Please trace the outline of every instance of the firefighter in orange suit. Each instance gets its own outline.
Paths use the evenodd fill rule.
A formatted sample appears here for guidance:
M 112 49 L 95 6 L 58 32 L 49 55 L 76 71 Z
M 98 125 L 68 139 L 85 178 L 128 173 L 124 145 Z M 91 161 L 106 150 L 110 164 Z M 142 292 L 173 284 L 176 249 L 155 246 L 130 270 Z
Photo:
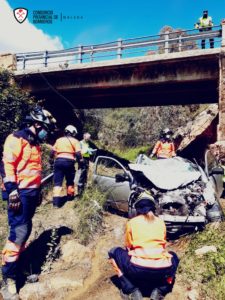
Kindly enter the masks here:
M 65 133 L 64 137 L 57 139 L 53 147 L 53 152 L 56 158 L 54 165 L 54 178 L 53 201 L 53 207 L 60 207 L 63 205 L 65 197 L 61 197 L 63 181 L 64 177 L 66 178 L 67 190 L 67 200 L 72 200 L 74 197 L 74 189 L 75 167 L 75 158 L 80 162 L 82 158 L 80 146 L 80 142 L 75 138 L 77 132 L 76 128 L 72 125 L 68 125 L 65 129 Z
M 171 133 L 170 129 L 167 128 L 162 131 L 160 140 L 158 141 L 157 142 L 153 149 L 153 150 L 150 156 L 151 158 L 155 156 L 159 159 L 171 158 L 175 156 L 176 156 L 174 142 L 173 144 L 172 137 L 172 131 Z
M 145 283 L 153 288 L 150 299 L 155 300 L 163 299 L 164 295 L 171 290 L 175 279 L 175 275 L 179 260 L 176 253 L 166 251 L 166 227 L 164 221 L 154 215 L 155 209 L 154 199 L 148 193 L 142 193 L 134 205 L 137 212 L 137 216 L 128 221 L 126 226 L 125 241 L 126 250 L 119 247 L 109 250 L 109 256 L 110 262 L 113 266 L 118 276 L 121 287 L 121 293 L 124 299 L 129 299 L 138 300 L 142 299 L 142 295 L 138 287 L 140 283 Z
M 1 292 L 3 299 L 10 299 L 15 300 L 19 299 L 16 288 L 16 283 L 18 268 L 18 261 L 20 254 L 23 249 L 32 229 L 32 218 L 35 212 L 36 207 L 40 204 L 41 165 L 41 156 L 40 145 L 46 138 L 51 125 L 50 119 L 46 116 L 44 112 L 40 107 L 36 107 L 26 119 L 27 121 L 26 127 L 9 135 L 6 139 L 4 146 L 3 157 L 4 179 L 4 183 L 8 196 L 8 212 L 9 234 L 8 239 L 2 252 L 2 270 L 3 282 Z

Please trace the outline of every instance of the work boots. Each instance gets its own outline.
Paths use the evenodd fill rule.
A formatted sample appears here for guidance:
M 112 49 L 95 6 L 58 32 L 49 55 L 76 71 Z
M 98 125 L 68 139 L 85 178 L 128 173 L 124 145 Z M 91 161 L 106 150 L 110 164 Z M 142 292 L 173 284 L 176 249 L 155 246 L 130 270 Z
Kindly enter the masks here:
M 142 300 L 143 298 L 141 293 L 139 289 L 137 289 L 129 295 L 130 299 L 133 300 Z
M 16 285 L 16 281 L 10 278 L 6 278 L 8 279 L 4 279 L 2 283 L 1 291 L 0 291 L 3 298 L 3 300 L 18 300 L 20 299 L 18 294 L 17 292 Z
M 136 289 L 135 291 L 129 294 L 124 294 L 122 291 L 121 289 L 120 292 L 121 299 L 126 300 L 142 300 L 143 298 L 141 293 L 139 289 Z
M 156 289 L 153 289 L 152 294 L 151 292 L 150 300 L 163 300 L 164 298 L 164 297 L 161 292 L 158 288 L 154 288 Z

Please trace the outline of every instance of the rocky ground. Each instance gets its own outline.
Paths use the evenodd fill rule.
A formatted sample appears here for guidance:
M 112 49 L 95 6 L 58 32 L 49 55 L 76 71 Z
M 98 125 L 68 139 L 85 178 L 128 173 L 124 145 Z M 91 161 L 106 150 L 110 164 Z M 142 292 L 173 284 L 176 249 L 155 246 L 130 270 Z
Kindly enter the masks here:
M 123 246 L 124 228 L 127 219 L 113 214 L 105 213 L 104 220 L 103 230 L 88 246 L 84 246 L 78 243 L 71 233 L 62 235 L 58 246 L 60 247 L 60 257 L 53 261 L 47 257 L 50 251 L 46 253 L 47 261 L 43 264 L 41 274 L 37 283 L 26 283 L 20 291 L 20 297 L 24 300 L 42 300 L 46 299 L 65 300 L 76 300 L 80 299 L 91 300 L 110 299 L 115 300 L 120 299 L 118 288 L 112 282 L 114 274 L 107 260 L 107 253 L 110 248 L 114 246 Z M 44 206 L 39 210 L 34 219 L 34 229 L 31 238 L 31 240 L 44 232 L 51 230 L 59 230 L 61 228 L 68 228 L 72 230 L 76 227 L 76 212 L 73 207 L 73 203 L 69 202 L 61 209 L 48 209 Z M 187 299 L 181 286 L 178 277 L 177 284 L 176 284 L 172 295 L 168 295 L 166 299 Z M 185 249 L 188 243 L 188 239 L 183 239 L 169 245 L 171 249 L 176 250 L 181 256 Z M 54 244 L 54 233 L 48 242 Z

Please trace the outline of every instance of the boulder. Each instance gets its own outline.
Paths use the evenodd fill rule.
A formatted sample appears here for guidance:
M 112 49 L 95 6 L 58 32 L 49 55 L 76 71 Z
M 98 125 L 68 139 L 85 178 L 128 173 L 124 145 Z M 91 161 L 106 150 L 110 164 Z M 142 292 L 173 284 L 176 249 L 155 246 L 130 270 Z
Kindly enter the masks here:
M 196 250 L 195 249 L 195 254 L 198 256 L 202 256 L 207 253 L 210 252 L 217 252 L 217 248 L 214 246 L 204 246 L 200 248 Z
M 189 121 L 185 126 L 178 128 L 178 129 L 174 136 L 175 143 L 177 144 L 177 148 L 180 152 L 186 148 L 194 141 L 203 134 L 205 133 L 205 132 L 210 126 L 212 122 L 218 115 L 218 105 L 216 104 L 211 104 L 204 110 L 197 115 L 194 119 Z M 215 139 L 216 141 L 216 137 L 214 137 Z

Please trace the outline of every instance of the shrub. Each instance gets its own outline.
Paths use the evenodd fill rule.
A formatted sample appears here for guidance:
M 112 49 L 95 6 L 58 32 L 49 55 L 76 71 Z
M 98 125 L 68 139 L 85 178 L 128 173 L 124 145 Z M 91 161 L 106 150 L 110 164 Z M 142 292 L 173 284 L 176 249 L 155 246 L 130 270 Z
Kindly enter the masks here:
M 25 115 L 27 114 L 31 107 L 34 103 L 34 99 L 30 97 L 28 93 L 22 90 L 13 80 L 13 75 L 9 71 L 0 69 L 0 113 L 1 117 L 0 124 L 0 153 L 2 153 L 2 148 L 6 137 L 14 130 L 18 129 L 21 125 Z
M 184 282 L 191 287 L 192 283 L 194 282 L 199 284 L 201 288 L 201 299 L 216 299 L 220 300 L 225 299 L 224 283 L 225 281 L 225 249 L 224 238 L 225 222 L 221 222 L 218 228 L 213 228 L 209 225 L 203 232 L 199 232 L 192 236 L 192 239 L 186 252 L 183 258 L 180 263 L 179 272 L 183 278 Z M 206 245 L 214 245 L 217 249 L 217 253 L 209 252 L 201 257 L 195 255 L 195 250 Z

